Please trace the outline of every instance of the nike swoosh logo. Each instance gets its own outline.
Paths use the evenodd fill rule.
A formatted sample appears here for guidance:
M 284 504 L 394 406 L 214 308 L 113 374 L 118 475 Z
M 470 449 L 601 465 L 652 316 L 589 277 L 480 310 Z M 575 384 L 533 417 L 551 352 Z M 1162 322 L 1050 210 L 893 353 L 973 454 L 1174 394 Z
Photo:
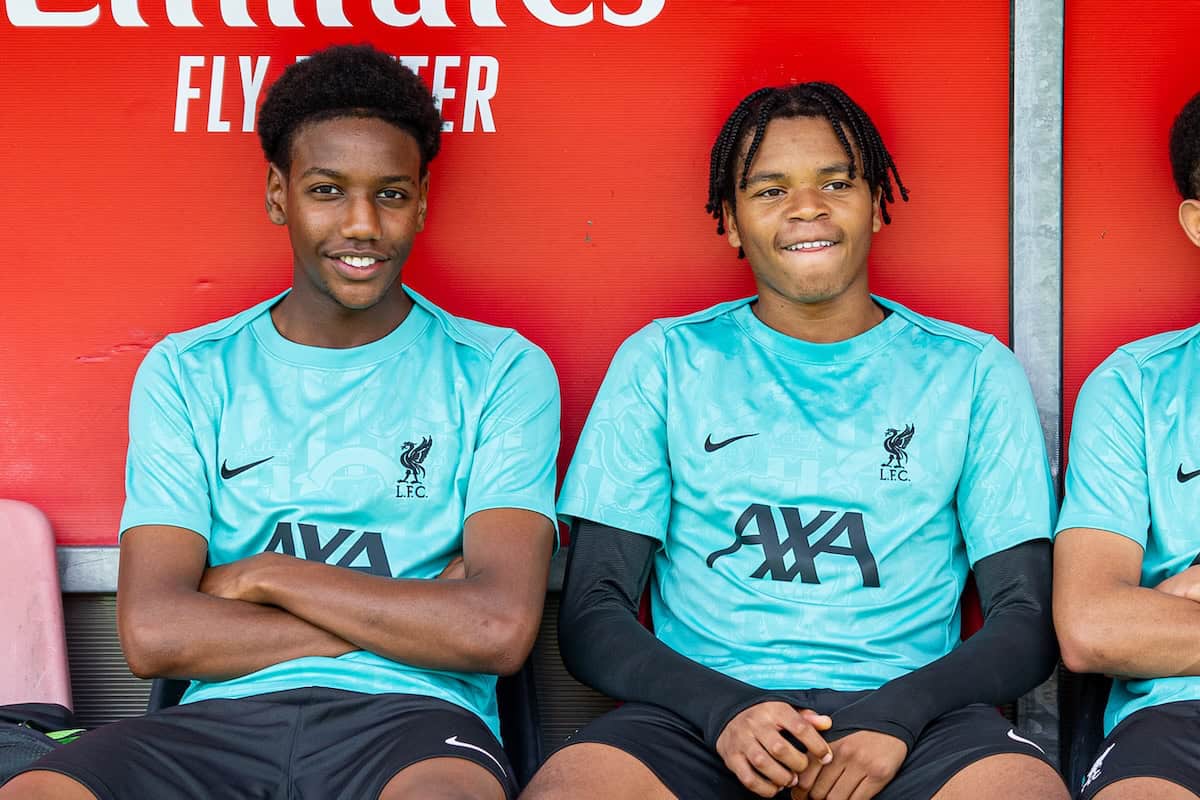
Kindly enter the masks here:
M 500 769 L 501 773 L 507 776 L 503 766 L 496 757 L 482 747 L 465 742 L 459 741 L 457 735 L 455 735 L 445 740 L 445 744 L 470 749 L 481 753 L 491 760 Z
M 1177 480 L 1181 483 L 1185 483 L 1198 476 L 1200 476 L 1200 469 L 1190 472 L 1184 472 L 1182 468 L 1182 462 L 1177 470 Z
M 735 436 L 720 442 L 714 443 L 711 439 L 711 433 L 706 439 L 704 446 L 705 451 L 710 453 L 718 450 L 728 445 L 741 439 L 757 436 L 757 433 L 753 433 Z
M 227 461 L 223 461 L 219 471 L 222 478 L 228 480 L 252 468 L 271 460 L 273 455 L 264 459 L 247 464 L 230 470 L 227 465 Z
M 1014 730 L 1010 728 L 1007 735 L 1011 740 L 1031 746 L 1035 748 L 1044 755 L 1046 755 L 1044 749 L 1036 743 L 1017 734 Z

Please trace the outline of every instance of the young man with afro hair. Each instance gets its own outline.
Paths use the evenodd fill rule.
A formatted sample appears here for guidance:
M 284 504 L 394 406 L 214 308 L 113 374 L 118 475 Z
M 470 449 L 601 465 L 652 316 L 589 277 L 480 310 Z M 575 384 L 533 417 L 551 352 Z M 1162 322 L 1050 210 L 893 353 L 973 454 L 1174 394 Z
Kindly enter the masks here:
M 1200 532 L 1195 520 L 1200 501 L 1200 405 L 1196 403 L 1200 366 L 1200 324 L 1184 330 L 1163 333 L 1122 346 L 1097 367 L 1082 387 L 1074 410 L 1064 502 L 1055 543 L 1054 615 L 1064 662 L 1073 671 L 1114 675 L 1104 715 L 1105 736 L 1079 789 L 1081 800 L 1196 800 L 1200 792 Z M 1200 94 L 1186 104 L 1172 125 L 1169 148 L 1174 180 L 1182 199 L 1177 215 L 1188 241 L 1200 247 Z
M 537 633 L 554 535 L 553 498 L 559 415 L 557 381 L 546 355 L 514 332 L 453 317 L 401 283 L 401 270 L 426 217 L 430 162 L 438 152 L 441 122 L 430 93 L 413 73 L 370 46 L 332 47 L 290 67 L 270 90 L 259 119 L 267 161 L 266 204 L 269 220 L 287 228 L 293 255 L 293 288 L 223 321 L 167 337 L 149 352 L 135 380 L 131 401 L 126 503 L 122 517 L 118 617 L 123 649 L 135 675 L 191 680 L 180 706 L 104 727 L 55 752 L 0 790 L 2 798 L 354 798 L 512 798 L 513 775 L 498 742 L 494 676 L 518 670 Z
M 908 196 L 880 133 L 860 106 L 831 83 L 807 83 L 752 92 L 730 115 L 711 152 L 707 209 L 752 271 L 759 294 L 686 316 L 654 322 L 623 343 L 596 398 L 559 497 L 559 513 L 572 523 L 572 546 L 561 606 L 559 647 L 576 677 L 626 703 L 579 732 L 547 762 L 526 792 L 527 800 L 601 796 L 609 800 L 730 800 L 781 795 L 796 800 L 996 800 L 1013 797 L 1066 800 L 1066 789 L 1038 745 L 1016 732 L 993 706 L 1013 701 L 1052 673 L 1057 657 L 1048 611 L 1053 492 L 1033 396 L 1016 357 L 993 337 L 924 316 L 868 292 L 868 252 L 894 201 Z M 986 616 L 981 631 L 960 643 L 960 600 L 969 569 L 974 572 Z M 637 622 L 638 601 L 650 576 L 654 634 Z

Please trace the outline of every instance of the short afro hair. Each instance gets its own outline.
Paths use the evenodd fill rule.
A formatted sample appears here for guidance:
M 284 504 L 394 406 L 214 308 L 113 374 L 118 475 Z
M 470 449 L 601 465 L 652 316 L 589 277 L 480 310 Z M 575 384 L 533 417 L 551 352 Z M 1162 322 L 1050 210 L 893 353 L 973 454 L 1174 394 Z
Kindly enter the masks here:
M 290 170 L 292 144 L 297 131 L 309 124 L 344 117 L 379 118 L 410 134 L 419 146 L 422 176 L 439 150 L 442 121 L 431 94 L 419 77 L 393 57 L 367 44 L 333 46 L 315 53 L 310 57 L 289 66 L 269 90 L 258 114 L 258 133 L 267 160 L 286 172 Z
M 1171 128 L 1169 150 L 1173 176 L 1178 190 L 1184 199 L 1200 199 L 1200 92 L 1190 99 L 1177 116 Z

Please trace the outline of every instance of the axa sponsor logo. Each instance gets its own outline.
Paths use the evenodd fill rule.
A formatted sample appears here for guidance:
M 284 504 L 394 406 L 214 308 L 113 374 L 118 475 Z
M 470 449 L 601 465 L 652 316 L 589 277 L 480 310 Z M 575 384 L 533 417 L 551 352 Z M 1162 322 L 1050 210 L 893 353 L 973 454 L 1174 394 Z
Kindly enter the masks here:
M 824 555 L 823 563 L 828 563 L 831 556 L 854 559 L 861 573 L 863 588 L 878 588 L 880 583 L 878 566 L 869 544 L 862 513 L 853 511 L 821 510 L 806 521 L 798 507 L 783 506 L 776 509 L 769 505 L 756 503 L 748 506 L 735 524 L 733 544 L 712 553 L 707 558 L 707 567 L 712 568 L 719 559 L 733 555 L 745 547 L 761 548 L 763 559 L 750 574 L 751 578 L 791 582 L 798 576 L 802 583 L 821 584 L 817 559 Z M 776 511 L 784 522 L 782 534 L 776 519 Z
M 264 552 L 276 552 L 313 561 L 341 566 L 374 575 L 391 577 L 392 573 L 381 532 L 356 530 L 349 528 L 338 528 L 335 532 L 323 535 L 317 525 L 308 523 L 295 523 L 283 521 L 277 524 Z
M 667 0 L 645 0 L 629 11 L 626 3 L 613 8 L 606 2 L 565 2 L 561 0 L 523 0 L 520 4 L 510 2 L 509 7 L 523 6 L 525 13 L 542 24 L 557 28 L 572 28 L 600 22 L 619 27 L 640 27 L 656 19 L 664 9 Z M 41 7 L 55 4 L 45 0 L 5 0 L 8 18 L 14 27 L 76 28 L 94 26 L 101 18 L 104 5 L 118 27 L 148 27 L 139 7 L 139 0 L 106 0 L 78 10 L 60 10 Z M 498 9 L 498 0 L 470 0 L 466 18 L 460 10 L 452 16 L 445 0 L 418 0 L 416 11 L 401 11 L 396 0 L 372 0 L 370 6 L 371 20 L 358 20 L 367 23 L 377 22 L 390 27 L 404 28 L 420 24 L 430 28 L 453 28 L 468 21 L 477 28 L 502 28 L 508 26 Z M 252 28 L 264 24 L 279 28 L 306 27 L 297 15 L 297 0 L 271 0 L 267 3 L 266 20 L 251 18 L 248 0 L 222 0 L 220 7 L 221 22 L 229 28 Z M 167 22 L 174 28 L 198 28 L 206 26 L 195 13 L 193 0 L 164 0 Z M 345 13 L 344 0 L 316 0 L 316 16 L 322 28 L 347 28 L 355 25 Z M 410 8 L 415 4 L 410 1 L 401 5 Z

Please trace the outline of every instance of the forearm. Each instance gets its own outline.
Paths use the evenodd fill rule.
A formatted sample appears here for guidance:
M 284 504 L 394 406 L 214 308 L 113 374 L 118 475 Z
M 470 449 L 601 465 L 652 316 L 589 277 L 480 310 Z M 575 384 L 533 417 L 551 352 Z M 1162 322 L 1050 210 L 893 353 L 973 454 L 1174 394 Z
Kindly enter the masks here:
M 1200 603 L 1154 589 L 1132 585 L 1122 585 L 1098 592 L 1056 614 L 1064 664 L 1074 672 L 1093 672 L 1129 678 L 1147 678 L 1200 675 Z
M 976 566 L 976 576 L 984 611 L 984 623 L 981 629 L 944 657 L 892 681 L 835 715 L 831 738 L 856 730 L 873 730 L 901 738 L 911 748 L 925 726 L 940 715 L 972 703 L 1001 704 L 1011 702 L 1040 683 L 1053 671 L 1058 655 L 1050 614 L 1051 583 L 1049 541 L 1029 542 L 983 559 Z
M 701 730 L 708 745 L 713 746 L 727 722 L 746 707 L 770 699 L 787 700 L 703 666 L 669 648 L 636 620 L 638 604 L 650 570 L 655 542 L 650 538 L 581 520 L 573 531 L 572 549 L 559 617 L 559 645 L 566 667 L 577 679 L 617 699 L 651 703 L 670 708 Z
M 132 672 L 142 678 L 171 678 L 217 681 L 239 677 L 287 660 L 307 656 L 335 657 L 358 648 L 346 641 L 281 609 L 237 600 L 228 600 L 193 591 L 182 591 L 141 603 L 131 609 L 119 608 L 119 631 L 123 650 Z
M 255 600 L 279 607 L 364 649 L 398 662 L 428 668 L 477 673 L 510 674 L 520 668 L 536 635 L 537 619 L 526 613 L 513 613 L 510 605 L 497 601 L 502 594 L 498 584 L 501 578 L 484 573 L 455 580 L 392 579 L 299 559 L 281 557 L 257 572 L 258 595 Z

